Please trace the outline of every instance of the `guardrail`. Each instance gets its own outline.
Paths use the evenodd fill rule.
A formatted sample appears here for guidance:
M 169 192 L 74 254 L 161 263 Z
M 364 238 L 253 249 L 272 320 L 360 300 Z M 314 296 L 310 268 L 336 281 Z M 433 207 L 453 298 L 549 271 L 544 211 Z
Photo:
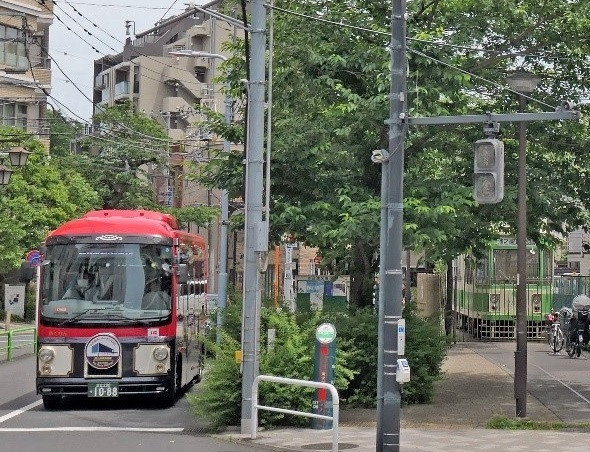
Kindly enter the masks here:
M 32 347 L 32 352 L 36 354 L 36 327 L 23 327 L 21 328 L 10 329 L 5 331 L 0 331 L 0 361 L 5 356 L 6 361 L 10 361 L 14 356 L 14 351 L 28 347 Z
M 273 376 L 259 375 L 255 379 L 252 385 L 251 433 L 251 439 L 256 439 L 258 423 L 258 410 L 264 410 L 288 414 L 299 415 L 313 418 L 329 420 L 333 421 L 332 430 L 333 443 L 332 446 L 332 452 L 338 452 L 338 446 L 339 397 L 336 388 L 332 385 L 328 383 L 293 379 Z M 311 387 L 328 389 L 332 395 L 333 407 L 333 416 L 328 416 L 305 412 L 261 405 L 258 404 L 258 385 L 262 381 Z

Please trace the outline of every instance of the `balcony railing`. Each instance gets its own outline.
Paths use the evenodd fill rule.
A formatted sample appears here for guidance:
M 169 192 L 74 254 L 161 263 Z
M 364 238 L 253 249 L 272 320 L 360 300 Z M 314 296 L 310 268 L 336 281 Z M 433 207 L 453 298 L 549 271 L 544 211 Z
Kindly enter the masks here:
M 123 82 L 118 82 L 115 86 L 115 96 L 124 95 L 124 94 L 128 94 L 130 93 L 129 88 L 129 82 L 127 81 L 121 81 Z

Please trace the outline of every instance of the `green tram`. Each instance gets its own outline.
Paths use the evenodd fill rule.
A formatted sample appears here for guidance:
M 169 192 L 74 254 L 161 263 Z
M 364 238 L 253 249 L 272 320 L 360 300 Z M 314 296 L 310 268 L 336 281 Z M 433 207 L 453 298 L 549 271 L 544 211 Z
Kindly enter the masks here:
M 515 238 L 503 237 L 490 244 L 485 253 L 484 258 L 478 259 L 468 255 L 458 258 L 456 268 L 456 305 L 457 326 L 478 338 L 506 340 L 515 339 L 516 313 L 517 259 L 517 247 Z M 553 251 L 537 248 L 533 243 L 527 243 L 527 338 L 532 339 L 543 338 L 545 315 L 551 311 L 552 299 Z

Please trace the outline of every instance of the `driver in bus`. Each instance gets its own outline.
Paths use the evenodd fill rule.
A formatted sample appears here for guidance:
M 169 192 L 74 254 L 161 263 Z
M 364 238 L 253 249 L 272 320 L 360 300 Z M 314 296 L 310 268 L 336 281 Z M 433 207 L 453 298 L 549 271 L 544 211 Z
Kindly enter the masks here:
M 66 291 L 62 299 L 71 298 L 87 300 L 93 300 L 98 294 L 98 288 L 93 284 L 94 280 L 94 275 L 85 267 L 81 267 L 76 279 Z

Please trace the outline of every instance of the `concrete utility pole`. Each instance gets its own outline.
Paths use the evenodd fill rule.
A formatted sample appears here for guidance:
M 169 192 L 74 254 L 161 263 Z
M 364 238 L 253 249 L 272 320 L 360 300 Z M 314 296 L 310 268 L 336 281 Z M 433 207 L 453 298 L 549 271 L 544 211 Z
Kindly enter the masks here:
M 381 192 L 387 196 L 380 201 L 387 204 L 386 224 L 381 223 L 381 235 L 385 235 L 385 240 L 381 240 L 380 273 L 380 285 L 384 288 L 380 291 L 379 306 L 378 370 L 377 418 L 377 451 L 399 451 L 400 439 L 400 419 L 401 397 L 400 385 L 396 382 L 398 351 L 398 323 L 402 314 L 402 267 L 403 189 L 406 96 L 406 0 L 393 0 L 391 22 L 391 67 L 389 136 L 388 155 L 383 155 L 383 181 L 388 185 Z
M 242 334 L 243 354 L 241 434 L 251 434 L 252 385 L 259 372 L 259 348 L 261 295 L 260 284 L 260 271 L 261 253 L 268 252 L 268 219 L 262 220 L 263 205 L 264 153 L 264 104 L 265 98 L 266 12 L 264 0 L 252 0 L 251 5 L 252 22 L 251 26 L 249 98 L 248 124 L 248 143 L 246 151 L 245 229 L 245 247 L 243 287 L 243 329 Z

